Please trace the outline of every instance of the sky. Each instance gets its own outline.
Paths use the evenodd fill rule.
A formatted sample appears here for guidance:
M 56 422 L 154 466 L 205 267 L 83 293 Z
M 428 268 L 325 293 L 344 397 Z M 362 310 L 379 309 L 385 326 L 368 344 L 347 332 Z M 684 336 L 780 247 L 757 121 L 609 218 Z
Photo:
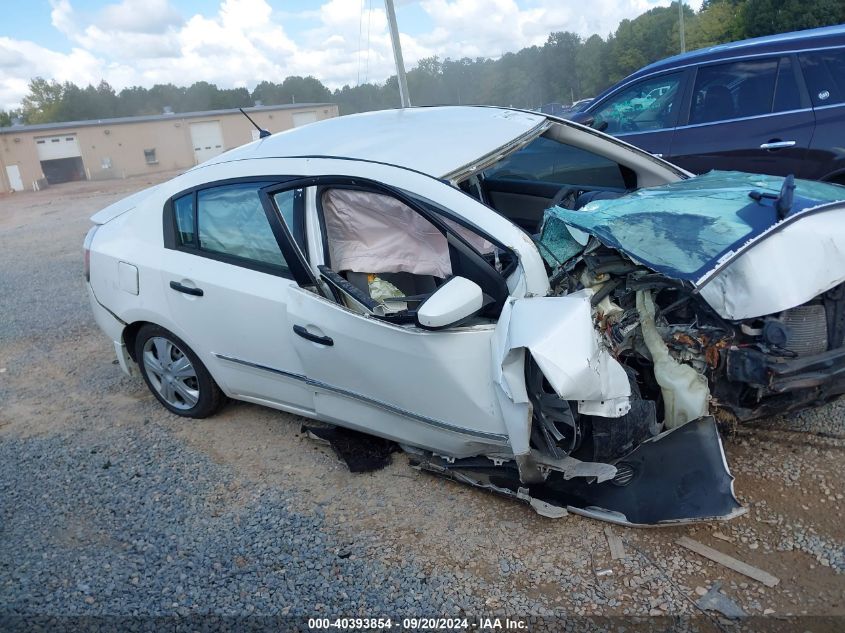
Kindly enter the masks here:
M 0 109 L 16 108 L 27 92 L 28 81 L 35 76 L 86 85 L 106 80 L 117 90 L 134 85 L 149 87 L 159 82 L 185 85 L 206 80 L 221 87 L 253 87 L 261 80 L 280 82 L 289 75 L 315 76 L 331 89 L 367 82 L 381 82 L 395 72 L 383 0 L 58 0 L 0 0 Z M 652 7 L 669 5 L 669 0 L 394 0 L 406 68 L 410 69 L 421 57 L 495 57 L 532 45 L 542 45 L 551 31 L 570 30 L 583 36 L 611 34 L 622 19 L 633 18 Z M 686 3 L 698 10 L 702 0 Z

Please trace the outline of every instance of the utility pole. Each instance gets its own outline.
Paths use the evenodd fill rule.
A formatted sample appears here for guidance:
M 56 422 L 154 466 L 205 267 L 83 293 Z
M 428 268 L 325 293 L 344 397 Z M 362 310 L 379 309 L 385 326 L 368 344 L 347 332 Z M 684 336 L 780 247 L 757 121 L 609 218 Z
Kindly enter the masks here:
M 682 0 L 678 0 L 679 14 L 679 22 L 680 44 L 682 54 L 686 52 L 685 39 L 684 14 L 683 8 L 683 4 Z
M 385 0 L 385 5 L 396 67 L 400 96 L 401 107 L 404 108 L 411 106 L 402 54 L 400 41 L 393 0 Z

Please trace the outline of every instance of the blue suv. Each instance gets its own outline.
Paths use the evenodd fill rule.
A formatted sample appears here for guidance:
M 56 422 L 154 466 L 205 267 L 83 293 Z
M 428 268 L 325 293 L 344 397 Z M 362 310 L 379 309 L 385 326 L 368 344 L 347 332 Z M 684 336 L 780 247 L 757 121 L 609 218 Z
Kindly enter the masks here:
M 698 174 L 714 169 L 796 176 L 845 184 L 845 24 L 735 42 L 702 49 L 656 62 L 639 70 L 599 95 L 584 111 L 569 115 L 573 120 L 605 131 Z

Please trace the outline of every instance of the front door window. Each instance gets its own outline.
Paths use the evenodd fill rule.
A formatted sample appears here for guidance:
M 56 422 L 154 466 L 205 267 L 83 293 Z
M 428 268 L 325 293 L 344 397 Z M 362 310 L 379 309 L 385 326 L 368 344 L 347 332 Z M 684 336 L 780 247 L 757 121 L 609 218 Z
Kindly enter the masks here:
M 595 119 L 594 128 L 606 123 L 604 131 L 610 134 L 636 133 L 670 128 L 674 126 L 680 97 L 681 73 L 671 73 L 639 82 L 621 91 L 606 101 L 594 112 Z

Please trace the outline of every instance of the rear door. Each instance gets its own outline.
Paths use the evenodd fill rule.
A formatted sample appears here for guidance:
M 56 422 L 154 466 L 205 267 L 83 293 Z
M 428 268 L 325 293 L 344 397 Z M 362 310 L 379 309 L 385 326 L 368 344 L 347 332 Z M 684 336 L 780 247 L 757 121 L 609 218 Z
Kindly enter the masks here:
M 639 80 L 614 92 L 597 104 L 591 105 L 589 112 L 595 117 L 593 127 L 600 130 L 605 123 L 604 131 L 658 156 L 665 157 L 669 153 L 681 103 L 683 99 L 687 73 L 682 70 L 662 74 Z
M 301 412 L 313 410 L 313 394 L 304 382 L 303 370 L 291 341 L 288 308 L 291 290 L 297 289 L 291 271 L 278 243 L 278 234 L 282 232 L 278 216 L 266 213 L 259 196 L 260 189 L 271 183 L 242 181 L 212 185 L 182 194 L 169 202 L 164 215 L 165 246 L 161 270 L 172 322 L 181 326 L 177 333 L 195 351 L 227 393 L 242 399 Z M 291 197 L 282 210 L 285 218 L 292 217 L 297 198 Z
M 790 55 L 705 65 L 697 68 L 689 102 L 688 115 L 675 131 L 669 160 L 695 173 L 702 173 L 712 170 L 731 170 L 778 175 L 794 174 L 800 177 L 808 176 L 808 168 L 804 161 L 813 133 L 815 121 L 808 97 L 801 81 L 796 59 Z
M 813 51 L 799 54 L 800 62 L 814 109 L 816 128 L 807 158 L 810 168 L 814 170 L 808 177 L 817 178 L 830 178 L 840 183 L 845 183 L 845 122 L 845 48 Z

